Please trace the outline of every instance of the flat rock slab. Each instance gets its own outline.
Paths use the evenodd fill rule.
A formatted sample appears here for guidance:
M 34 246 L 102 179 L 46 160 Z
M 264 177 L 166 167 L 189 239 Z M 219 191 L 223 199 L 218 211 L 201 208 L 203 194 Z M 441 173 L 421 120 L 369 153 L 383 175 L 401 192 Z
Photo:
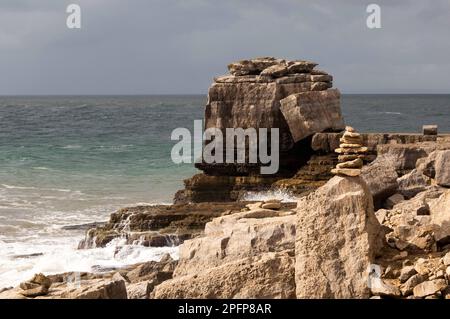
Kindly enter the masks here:
M 308 92 L 293 94 L 280 101 L 281 105 L 280 109 L 288 125 L 294 141 L 297 142 L 311 135 L 328 130 L 338 131 L 343 130 L 345 126 L 340 107 L 340 93 L 336 88 L 323 91 Z
M 195 298 L 210 299 L 221 298 L 280 298 L 284 299 L 289 298 L 295 298 L 294 263 L 294 258 L 285 252 L 273 253 L 271 252 L 260 255 L 230 262 L 213 268 L 204 268 L 201 273 L 185 275 L 164 282 L 156 287 L 154 293 L 154 298 L 158 299 Z

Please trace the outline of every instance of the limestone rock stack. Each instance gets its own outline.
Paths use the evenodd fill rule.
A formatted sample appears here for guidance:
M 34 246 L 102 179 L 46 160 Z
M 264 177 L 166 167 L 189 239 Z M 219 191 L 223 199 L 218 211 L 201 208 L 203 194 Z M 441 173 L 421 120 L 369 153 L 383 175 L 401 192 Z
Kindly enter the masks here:
M 184 189 L 176 194 L 175 202 L 179 203 L 213 201 L 235 201 L 247 192 L 251 192 L 269 190 L 274 182 L 294 175 L 311 157 L 310 141 L 315 133 L 324 132 L 342 132 L 345 126 L 340 106 L 340 93 L 333 85 L 333 76 L 316 68 L 317 63 L 303 60 L 289 60 L 272 57 L 259 57 L 234 62 L 228 65 L 228 74 L 216 77 L 209 89 L 207 102 L 205 106 L 205 129 L 216 129 L 222 132 L 224 139 L 224 147 L 223 154 L 226 154 L 227 137 L 226 132 L 227 128 L 245 129 L 255 129 L 259 139 L 259 129 L 278 129 L 279 170 L 269 176 L 261 173 L 260 168 L 265 165 L 259 161 L 251 163 L 248 159 L 248 145 L 243 147 L 234 144 L 235 153 L 244 149 L 246 155 L 245 162 L 232 161 L 216 161 L 212 163 L 203 160 L 196 163 L 196 167 L 203 172 L 186 181 Z M 207 141 L 205 147 L 213 141 Z M 331 169 L 327 168 L 327 174 Z
M 361 168 L 363 167 L 363 163 L 364 155 L 368 152 L 368 148 L 364 146 L 361 135 L 355 131 L 355 129 L 349 126 L 347 126 L 343 135 L 340 142 L 339 148 L 334 151 L 339 154 L 338 159 L 339 163 L 337 164 L 336 168 L 332 170 L 332 173 L 336 175 L 352 176 L 353 177 L 361 175 Z
M 236 61 L 228 65 L 229 74 L 216 77 L 208 93 L 208 99 L 205 109 L 205 128 L 213 128 L 220 129 L 225 133 L 226 128 L 268 128 L 278 128 L 280 137 L 280 151 L 289 153 L 296 143 L 318 132 L 329 131 L 340 132 L 345 127 L 340 107 L 340 92 L 336 89 L 332 89 L 333 83 L 333 77 L 324 71 L 315 70 L 317 63 L 300 60 L 288 60 L 271 57 L 261 57 L 247 60 Z M 238 167 L 237 162 L 226 167 L 227 175 L 237 175 L 258 172 L 258 166 L 246 164 Z M 200 163 L 196 167 L 212 175 L 219 170 L 224 170 L 223 163 L 215 163 L 211 165 Z

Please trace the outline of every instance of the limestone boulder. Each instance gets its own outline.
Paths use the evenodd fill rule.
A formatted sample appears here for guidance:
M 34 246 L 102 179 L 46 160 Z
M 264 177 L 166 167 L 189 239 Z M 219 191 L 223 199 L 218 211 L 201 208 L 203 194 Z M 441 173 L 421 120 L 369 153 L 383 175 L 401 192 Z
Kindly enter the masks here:
M 399 278 L 400 282 L 403 283 L 407 281 L 410 278 L 417 273 L 417 272 L 413 266 L 405 266 L 401 271 Z
M 436 280 L 423 282 L 414 287 L 413 292 L 415 297 L 423 298 L 428 296 L 433 295 L 443 290 L 447 287 L 446 281 L 443 279 L 438 279 Z
M 82 283 L 82 285 L 80 288 L 66 289 L 60 292 L 59 296 L 56 298 L 69 299 L 127 299 L 127 294 L 126 285 L 124 280 L 104 280 L 101 279 L 97 280 L 93 280 L 89 282 Z M 53 297 L 58 293 L 54 292 Z
M 384 156 L 394 158 L 391 162 L 394 166 L 398 173 L 402 175 L 410 171 L 415 168 L 418 160 L 422 158 L 426 157 L 436 149 L 436 143 L 424 142 L 418 142 L 420 143 L 397 144 L 398 143 L 386 144 L 382 144 L 377 146 L 377 153 L 379 157 Z
M 372 280 L 371 283 L 371 293 L 376 296 L 381 296 L 386 297 L 397 298 L 401 296 L 401 292 L 400 292 L 399 288 L 389 283 L 387 283 L 382 280 Z
M 311 73 L 313 70 L 317 65 L 318 64 L 313 62 L 307 61 L 288 61 L 287 64 L 288 72 L 291 73 Z
M 336 88 L 324 91 L 293 94 L 280 101 L 281 105 L 281 111 L 289 126 L 290 131 L 295 142 L 299 141 L 313 134 L 325 131 L 338 131 L 343 130 L 345 126 L 340 106 L 340 93 Z
M 435 179 L 435 173 L 436 175 L 435 169 L 435 165 L 436 159 L 438 152 L 434 151 L 435 152 L 432 152 L 426 157 L 418 159 L 416 163 L 416 168 L 418 172 L 429 178 Z
M 271 66 L 278 64 L 284 63 L 286 61 L 282 59 L 278 59 L 274 57 L 256 57 L 258 58 L 251 59 L 251 61 L 255 69 L 259 72 L 261 72 Z
M 154 286 L 165 280 L 171 278 L 178 261 L 173 260 L 169 255 L 165 255 L 159 262 L 151 261 L 144 263 L 136 265 L 129 271 L 124 274 L 127 280 L 131 283 L 136 283 L 144 281 L 150 282 Z
M 217 218 L 212 221 L 205 226 L 205 236 L 191 240 L 186 241 L 180 246 L 179 253 L 180 259 L 174 273 L 174 277 L 198 272 L 204 269 L 216 267 L 227 262 L 249 257 L 255 256 L 262 253 L 289 250 L 294 250 L 295 234 L 295 215 L 275 216 L 284 213 L 266 209 L 257 209 L 245 212 L 233 214 Z
M 152 288 L 149 287 L 149 283 L 145 281 L 141 282 L 126 285 L 126 287 L 128 299 L 148 299 L 150 292 L 151 294 Z
M 445 190 L 442 195 L 438 198 L 433 200 L 429 205 L 430 209 L 431 222 L 433 226 L 434 236 L 435 240 L 441 245 L 445 245 L 450 243 L 450 190 Z
M 249 257 L 223 264 L 217 267 L 211 268 L 203 268 L 201 272 L 194 274 L 184 275 L 165 282 L 155 288 L 153 297 L 158 299 L 193 298 L 253 298 L 295 298 L 294 259 L 288 252 L 269 252 L 253 257 Z
M 412 276 L 405 282 L 405 283 L 401 285 L 400 289 L 402 293 L 403 296 L 408 296 L 412 294 L 413 292 L 414 287 L 415 287 L 426 280 L 426 276 L 420 274 L 416 274 Z
M 296 257 L 295 273 L 296 281 L 296 294 L 298 298 L 369 298 L 370 291 L 368 281 L 369 268 L 381 246 L 381 227 L 374 214 L 373 202 L 369 188 L 362 178 L 356 177 L 344 177 L 336 176 L 315 192 L 303 198 L 298 202 L 297 217 L 296 247 L 295 251 Z
M 390 209 L 394 207 L 396 205 L 400 203 L 405 200 L 404 196 L 398 193 L 396 193 L 388 198 L 385 202 L 385 207 Z
M 364 166 L 361 172 L 361 176 L 367 184 L 374 201 L 375 207 L 381 207 L 383 202 L 389 197 L 396 193 L 398 188 L 398 175 L 395 169 L 395 163 L 394 165 L 395 158 L 390 156 L 379 156 L 377 159 L 368 165 Z
M 288 69 L 286 65 L 284 64 L 275 64 L 263 70 L 260 74 L 261 76 L 280 77 L 281 77 L 287 74 L 288 73 Z
M 398 192 L 407 198 L 411 198 L 421 192 L 425 191 L 431 184 L 431 178 L 425 175 L 420 171 L 418 169 L 414 169 L 409 173 L 402 176 L 397 179 L 398 187 Z
M 436 174 L 435 177 L 437 184 L 446 187 L 450 187 L 450 150 L 445 150 L 441 151 L 438 151 L 437 155 L 436 156 L 435 166 L 435 170 Z
M 232 75 L 239 76 L 249 75 L 253 74 L 257 74 L 258 72 L 256 65 L 250 60 L 241 60 L 229 64 L 228 67 L 229 71 Z
M 430 187 L 425 191 L 408 200 L 403 201 L 397 204 L 391 209 L 386 211 L 383 223 L 393 231 L 386 235 L 387 241 L 391 247 L 401 250 L 407 250 L 411 252 L 426 251 L 431 251 L 435 249 L 434 227 L 432 224 L 432 215 L 430 205 L 436 201 L 443 193 L 442 189 L 438 187 Z
M 2 289 L 2 291 L 0 293 L 0 298 L 1 300 L 18 299 L 27 299 L 27 297 L 22 294 L 23 290 L 19 287 L 14 287 L 16 288 L 6 289 Z

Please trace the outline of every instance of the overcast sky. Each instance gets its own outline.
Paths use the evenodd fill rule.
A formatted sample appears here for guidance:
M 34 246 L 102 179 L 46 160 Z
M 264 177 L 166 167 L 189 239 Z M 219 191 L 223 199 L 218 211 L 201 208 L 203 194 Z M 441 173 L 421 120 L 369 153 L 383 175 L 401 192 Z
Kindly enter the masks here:
M 255 1 L 233 0 L 0 0 L 0 94 L 205 94 L 213 76 L 224 74 L 228 63 L 235 60 L 258 56 L 275 56 L 290 59 L 308 59 L 319 63 L 319 67 L 335 76 L 334 84 L 345 93 L 450 93 L 450 0 L 376 0 L 370 1 L 338 0 L 261 0 Z M 82 29 L 72 31 L 66 27 L 66 6 L 72 3 L 80 4 L 82 11 Z M 371 3 L 380 4 L 382 11 L 382 28 L 374 30 L 366 28 L 366 6 Z

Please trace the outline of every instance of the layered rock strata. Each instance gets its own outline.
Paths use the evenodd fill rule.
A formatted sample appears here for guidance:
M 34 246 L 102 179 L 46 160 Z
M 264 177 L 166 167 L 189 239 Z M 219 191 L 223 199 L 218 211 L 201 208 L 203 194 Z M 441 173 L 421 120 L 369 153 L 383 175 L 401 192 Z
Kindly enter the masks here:
M 295 298 L 294 266 L 295 214 L 292 210 L 285 209 L 277 200 L 250 204 L 240 212 L 219 217 L 206 224 L 204 236 L 191 240 L 185 241 L 180 247 L 180 259 L 172 280 L 167 281 L 158 286 L 154 293 L 154 298 Z
M 339 147 L 343 133 L 332 133 L 324 132 L 315 134 L 297 144 L 297 153 L 302 154 L 310 154 L 307 161 L 300 154 L 298 158 L 298 163 L 302 163 L 293 176 L 274 176 L 268 177 L 259 175 L 249 176 L 228 176 L 226 170 L 212 170 L 211 174 L 215 171 L 217 175 L 209 175 L 201 173 L 185 181 L 185 188 L 176 194 L 175 201 L 179 203 L 213 201 L 232 201 L 239 200 L 248 192 L 275 190 L 282 189 L 289 193 L 300 196 L 308 193 L 325 184 L 334 175 L 330 172 L 338 163 L 338 155 L 333 151 Z M 363 145 L 368 149 L 363 160 L 365 164 L 372 162 L 378 155 L 389 159 L 388 172 L 392 177 L 391 170 L 395 170 L 398 178 L 414 170 L 417 161 L 428 156 L 432 151 L 450 149 L 450 135 L 441 135 L 435 136 L 410 133 L 406 134 L 396 133 L 360 133 Z M 378 206 L 379 199 L 374 203 Z M 386 199 L 381 194 L 381 200 Z M 382 161 L 381 161 L 380 169 L 382 169 Z
M 225 138 L 224 145 L 226 145 L 226 128 L 256 129 L 259 138 L 259 128 L 279 129 L 279 169 L 277 173 L 263 176 L 260 171 L 262 162 L 250 163 L 248 156 L 248 143 L 245 147 L 246 158 L 245 163 L 207 163 L 203 161 L 195 166 L 204 172 L 185 182 L 186 188 L 175 195 L 175 201 L 179 203 L 187 202 L 236 200 L 246 191 L 267 189 L 278 180 L 291 177 L 309 160 L 312 154 L 310 145 L 312 135 L 317 132 L 340 131 L 345 127 L 340 108 L 340 92 L 336 89 L 332 89 L 332 76 L 325 72 L 314 69 L 317 64 L 309 61 L 290 61 L 268 57 L 232 62 L 228 67 L 231 74 L 215 78 L 208 92 L 208 99 L 205 109 L 205 129 L 214 128 L 220 130 Z M 214 193 L 201 186 L 211 182 L 218 184 L 221 191 Z M 238 153 L 239 147 L 235 146 L 234 153 Z
M 103 226 L 87 230 L 85 239 L 80 242 L 79 248 L 85 249 L 99 247 L 103 247 L 112 240 L 119 237 L 125 239 L 126 244 L 137 244 L 154 247 L 173 246 L 179 245 L 183 241 L 200 235 L 203 231 L 204 225 L 210 220 L 227 212 L 239 211 L 246 204 L 241 202 L 226 203 L 204 203 L 181 205 L 163 205 L 130 207 L 121 209 L 111 215 L 110 220 Z
M 226 128 L 253 128 L 257 130 L 261 128 L 279 128 L 279 139 L 280 151 L 288 154 L 296 142 L 317 132 L 328 130 L 342 130 L 344 126 L 339 105 L 339 94 L 338 90 L 327 91 L 332 85 L 332 77 L 324 72 L 314 73 L 313 69 L 317 64 L 312 62 L 304 61 L 289 61 L 267 57 L 235 62 L 229 65 L 230 75 L 215 78 L 214 82 L 208 91 L 208 99 L 205 110 L 205 128 L 216 128 L 221 130 L 225 136 Z M 314 121 L 308 121 L 308 117 L 316 115 L 311 110 L 311 103 L 320 104 L 324 113 L 336 120 L 326 122 L 316 128 L 319 130 L 310 129 L 299 139 L 293 139 L 291 129 L 295 123 L 305 128 Z M 294 94 L 302 93 L 302 100 L 293 98 L 294 102 L 290 103 L 286 100 L 286 109 L 304 106 L 303 118 L 298 116 L 289 117 L 289 127 L 280 109 L 282 100 Z M 252 165 L 248 162 L 240 166 L 240 171 L 233 171 L 234 163 L 228 167 L 229 175 L 257 172 L 258 165 Z M 209 174 L 211 168 L 222 165 L 216 162 L 212 166 L 201 163 L 196 166 Z M 274 71 L 275 67 L 283 72 Z M 322 120 L 317 117 L 314 122 Z M 320 96 L 324 97 L 319 101 Z

